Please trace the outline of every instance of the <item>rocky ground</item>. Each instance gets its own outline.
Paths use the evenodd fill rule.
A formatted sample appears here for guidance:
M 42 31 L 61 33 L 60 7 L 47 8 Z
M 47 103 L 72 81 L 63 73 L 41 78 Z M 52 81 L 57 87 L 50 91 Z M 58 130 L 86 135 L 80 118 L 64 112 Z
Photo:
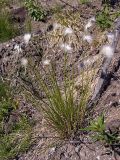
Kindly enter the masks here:
M 35 120 L 36 123 L 32 130 L 33 136 L 33 144 L 27 152 L 23 154 L 16 157 L 16 160 L 120 160 L 120 145 L 114 148 L 115 152 L 108 147 L 103 146 L 102 142 L 95 142 L 95 143 L 91 140 L 90 135 L 82 135 L 78 134 L 77 138 L 75 140 L 65 141 L 60 141 L 54 137 L 54 136 L 45 126 L 45 121 L 40 111 L 31 104 L 27 102 L 26 97 L 25 98 L 23 94 L 16 96 L 19 100 L 20 104 L 20 110 L 26 113 Z M 53 59 L 57 62 L 59 70 L 57 74 L 61 75 L 62 67 L 63 54 L 56 43 L 57 39 L 50 39 L 49 36 L 53 34 L 49 29 L 52 24 L 53 24 L 56 19 L 51 16 L 46 23 L 40 22 L 36 22 L 32 21 L 32 38 L 30 44 L 26 47 L 23 42 L 23 36 L 18 37 L 3 44 L 0 44 L 0 74 L 5 77 L 12 82 L 11 85 L 19 88 L 20 79 L 18 77 L 20 66 L 20 59 L 23 57 L 29 58 L 33 60 L 36 65 L 41 61 L 47 58 Z M 105 119 L 107 128 L 109 128 L 113 131 L 117 129 L 120 133 L 120 40 L 119 40 L 117 49 L 112 61 L 109 67 L 109 71 L 108 82 L 106 86 L 104 87 L 95 107 L 91 106 L 90 111 L 90 120 L 94 119 L 102 113 L 105 113 Z M 82 25 L 78 24 L 77 32 L 79 27 L 81 32 L 84 25 L 90 17 L 94 16 L 95 12 L 97 12 L 101 7 L 99 1 L 95 1 L 94 4 L 89 6 L 85 5 L 80 9 L 77 5 L 77 1 L 72 2 L 68 0 L 66 3 L 57 1 L 52 0 L 50 1 L 42 1 L 43 5 L 48 8 L 58 5 L 58 3 L 62 5 L 66 8 L 73 9 L 78 9 L 81 13 L 82 18 L 80 19 L 85 21 Z M 83 46 L 79 46 L 79 42 L 72 45 L 76 45 L 74 54 L 68 55 L 69 63 L 68 67 L 74 64 L 76 66 L 81 63 L 81 58 L 80 60 L 83 47 L 86 52 L 91 48 L 86 48 Z M 16 44 L 21 44 L 22 51 L 18 58 L 18 62 L 13 60 L 17 57 L 13 56 L 16 52 L 14 48 Z M 99 49 L 99 44 L 96 48 L 89 53 L 90 57 L 96 56 Z M 43 35 L 48 35 L 48 39 L 46 38 L 40 38 L 45 36 Z M 98 30 L 94 29 L 96 35 L 98 32 Z M 25 14 L 23 14 L 23 20 L 24 21 Z M 55 45 L 55 49 L 51 48 Z M 40 52 L 36 54 L 36 50 Z M 17 12 L 13 14 L 16 16 Z M 70 6 L 66 5 L 67 2 Z M 94 81 L 95 85 L 97 83 Z M 78 73 L 75 74 L 78 76 Z M 96 76 L 99 77 L 99 74 Z M 24 13 L 20 11 L 20 13 Z
M 26 160 L 28 159 L 33 160 L 31 159 L 38 160 L 53 159 L 57 160 L 61 159 L 62 160 L 80 160 L 78 159 L 85 160 L 90 160 L 88 159 L 95 160 L 115 160 L 115 159 L 119 160 L 119 156 L 120 152 L 119 147 L 115 149 L 119 151 L 114 155 L 109 149 L 109 148 L 104 147 L 100 142 L 92 143 L 91 139 L 87 135 L 84 140 L 84 137 L 83 139 L 84 143 L 83 143 L 78 140 L 72 144 L 68 142 L 62 144 L 62 146 L 58 147 L 55 146 L 50 149 L 47 153 L 41 153 L 41 149 L 43 144 L 49 142 L 49 138 L 44 140 L 44 138 L 42 139 L 40 138 L 29 152 L 20 158 L 20 160 Z M 118 50 L 114 59 L 116 62 L 113 66 L 113 70 L 111 71 L 110 82 L 109 84 L 103 92 L 99 100 L 97 105 L 94 109 L 94 113 L 92 119 L 96 117 L 101 113 L 105 113 L 106 117 L 106 123 L 108 128 L 111 128 L 111 130 L 116 130 L 116 128 L 120 128 L 120 78 L 120 74 L 119 61 L 120 57 L 119 52 L 119 47 Z M 41 128 L 40 124 L 39 124 L 36 129 Z

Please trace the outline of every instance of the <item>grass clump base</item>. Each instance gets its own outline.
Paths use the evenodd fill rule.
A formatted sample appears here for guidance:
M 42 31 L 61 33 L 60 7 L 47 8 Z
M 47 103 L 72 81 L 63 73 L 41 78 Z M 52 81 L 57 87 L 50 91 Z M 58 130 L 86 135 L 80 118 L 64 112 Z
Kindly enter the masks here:
M 6 160 L 17 157 L 20 153 L 24 152 L 29 148 L 31 143 L 30 139 L 31 135 L 31 127 L 30 123 L 28 119 L 25 115 L 19 114 L 18 114 L 16 110 L 17 110 L 18 106 L 17 102 L 13 99 L 12 93 L 10 89 L 7 84 L 2 82 L 4 81 L 0 80 L 0 160 Z
M 55 67 L 55 64 L 51 62 L 51 64 L 49 67 L 40 69 L 36 66 L 34 69 L 30 69 L 26 68 L 31 72 L 29 73 L 28 71 L 29 81 L 32 81 L 34 85 L 37 81 L 37 89 L 39 88 L 43 95 L 44 95 L 45 99 L 41 99 L 37 97 L 31 92 L 32 96 L 36 98 L 30 100 L 35 104 L 35 99 L 41 103 L 40 108 L 41 108 L 48 127 L 53 131 L 57 134 L 56 135 L 60 137 L 60 139 L 68 139 L 73 136 L 74 136 L 78 129 L 79 128 L 81 128 L 82 124 L 83 124 L 86 112 L 86 107 L 88 99 L 90 95 L 90 85 L 91 81 L 90 77 L 84 75 L 84 71 L 81 72 L 81 84 L 79 94 L 79 98 L 78 96 L 75 89 L 76 83 L 74 75 L 74 69 L 72 69 L 72 73 L 70 74 L 68 73 L 66 63 L 67 59 L 65 57 L 65 63 L 63 67 L 64 68 L 63 75 L 63 81 L 60 83 L 58 79 Z M 30 80 L 30 75 L 34 75 L 34 80 L 33 78 Z M 27 80 L 24 81 L 28 81 L 27 78 L 23 77 Z M 33 68 L 33 66 L 29 67 Z
M 15 26 L 14 25 L 10 20 L 10 18 L 7 12 L 6 13 L 4 12 L 0 12 L 0 42 L 2 42 L 9 41 L 7 40 L 14 38 L 17 34 L 18 36 L 19 31 L 18 33 L 18 28 Z

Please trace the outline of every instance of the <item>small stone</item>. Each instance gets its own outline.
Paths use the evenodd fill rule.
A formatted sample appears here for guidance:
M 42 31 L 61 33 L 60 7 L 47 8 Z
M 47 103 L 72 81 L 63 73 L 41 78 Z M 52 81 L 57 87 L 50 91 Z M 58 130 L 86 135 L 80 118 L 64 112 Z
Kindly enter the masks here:
M 108 123 L 106 127 L 106 129 L 112 131 L 110 132 L 115 133 L 119 132 L 120 128 L 120 119 L 115 119 L 117 120 L 113 120 Z
M 86 157 L 86 153 L 83 151 L 80 152 L 80 157 L 82 158 Z
M 67 152 L 70 153 L 74 150 L 73 146 L 72 145 L 68 145 Z
M 79 160 L 80 159 L 78 155 L 76 154 L 75 154 L 71 156 L 70 159 L 71 160 Z
M 120 105 L 120 98 L 118 102 Z
M 116 96 L 116 93 L 113 93 L 110 95 L 115 96 Z
M 75 149 L 75 152 L 79 153 L 81 149 L 81 146 L 77 146 Z
M 100 160 L 100 156 L 97 156 L 96 159 L 99 160 Z
M 55 150 L 56 152 L 56 147 L 52 147 L 54 148 L 51 148 L 49 153 L 50 155 L 54 154 Z
M 109 101 L 111 102 L 107 105 L 110 106 L 112 105 L 112 101 Z
M 113 107 L 117 107 L 118 106 L 118 102 L 116 101 L 117 102 L 113 102 L 112 105 Z
M 9 44 L 6 44 L 6 47 L 9 47 Z

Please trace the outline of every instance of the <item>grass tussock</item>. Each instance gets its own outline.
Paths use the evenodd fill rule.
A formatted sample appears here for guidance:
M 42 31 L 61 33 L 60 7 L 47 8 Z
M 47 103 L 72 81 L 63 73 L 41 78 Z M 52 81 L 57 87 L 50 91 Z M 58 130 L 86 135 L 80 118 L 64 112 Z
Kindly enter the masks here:
M 104 30 L 111 28 L 112 27 L 115 20 L 116 19 L 120 16 L 120 11 L 115 11 L 111 12 L 111 8 L 107 5 L 106 7 L 106 4 L 103 8 L 103 10 L 97 13 L 96 18 L 97 25 L 99 26 L 102 31 L 106 31 Z
M 4 12 L 6 11 L 2 12 L 0 12 L 0 42 L 4 42 L 10 39 L 11 39 L 17 35 L 18 35 L 18 31 L 17 27 L 13 26 L 15 25 L 10 21 L 10 18 L 7 12 L 8 11 Z
M 12 93 L 8 85 L 1 80 L 0 81 L 0 160 L 7 160 L 12 158 L 12 159 L 16 157 L 21 153 L 25 151 L 29 148 L 31 143 L 30 139 L 31 135 L 31 126 L 29 121 L 27 117 L 26 116 L 19 113 L 17 113 L 18 104 L 13 98 Z
M 42 110 L 44 114 L 43 114 L 46 121 L 48 127 L 56 133 L 56 135 L 60 137 L 60 139 L 67 139 L 75 135 L 75 134 L 79 128 L 81 128 L 85 118 L 86 110 L 87 103 L 91 92 L 91 85 L 93 76 L 93 74 L 91 74 L 92 76 L 86 76 L 85 71 L 81 71 L 80 78 L 79 87 L 78 89 L 76 84 L 79 83 L 75 81 L 75 74 L 74 76 L 75 71 L 73 68 L 70 73 L 67 70 L 67 59 L 65 59 L 65 63 L 63 67 L 63 77 L 61 83 L 60 80 L 59 80 L 55 66 L 55 64 L 51 63 L 49 67 L 45 68 L 44 67 L 40 68 L 31 66 L 32 69 L 26 69 L 30 71 L 30 74 L 28 71 L 29 77 L 29 81 L 33 82 L 33 86 L 36 85 L 37 90 L 38 88 L 38 94 L 40 91 L 43 96 L 43 98 L 41 98 L 37 96 L 36 100 L 43 103 L 39 106 Z M 33 102 L 35 105 L 35 98 L 33 99 L 30 98 Z M 34 97 L 36 97 L 35 96 L 34 92 L 31 92 Z M 30 79 L 31 76 L 31 81 Z

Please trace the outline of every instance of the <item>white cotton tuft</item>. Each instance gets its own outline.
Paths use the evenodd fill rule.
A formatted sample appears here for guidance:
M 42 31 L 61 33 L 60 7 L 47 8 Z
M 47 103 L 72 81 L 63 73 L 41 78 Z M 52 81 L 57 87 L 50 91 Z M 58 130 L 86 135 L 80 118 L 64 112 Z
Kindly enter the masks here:
M 21 65 L 25 67 L 27 66 L 28 62 L 29 61 L 25 58 L 22 58 L 21 61 Z
M 89 21 L 94 22 L 96 22 L 96 20 L 94 16 L 90 18 Z
M 62 44 L 61 47 L 63 50 L 67 52 L 68 50 L 68 52 L 72 50 L 72 47 L 68 44 L 64 43 L 66 44 Z
M 91 26 L 92 28 L 93 22 L 97 21 L 96 20 L 95 17 L 91 17 L 88 21 L 88 22 L 85 26 L 84 28 L 86 32 Z
M 53 25 L 53 29 L 56 30 L 62 27 L 62 25 L 58 23 L 54 23 Z
M 92 22 L 91 21 L 87 21 L 89 22 L 85 25 L 85 31 L 86 31 L 92 26 Z
M 99 160 L 100 160 L 100 156 L 97 156 L 96 159 Z
M 63 32 L 64 32 L 64 35 L 70 34 L 74 33 L 73 32 L 72 28 L 68 27 L 69 28 L 66 27 Z
M 48 65 L 50 64 L 50 60 L 47 59 L 43 61 L 43 65 L 47 66 Z
M 9 47 L 11 45 L 7 44 L 6 43 L 6 47 Z
M 24 36 L 24 40 L 25 44 L 28 44 L 30 40 L 31 36 L 31 34 L 30 33 L 26 33 Z
M 56 148 L 54 146 L 52 149 L 51 147 L 50 154 L 53 154 L 55 152 Z
M 84 35 L 83 38 L 83 40 L 88 42 L 90 45 L 93 41 L 93 37 L 90 35 Z
M 22 52 L 22 49 L 21 48 L 17 43 L 14 47 L 14 48 L 18 53 Z
M 100 53 L 107 57 L 108 58 L 112 58 L 114 54 L 114 48 L 110 45 L 104 45 L 101 49 Z
M 107 36 L 108 41 L 111 45 L 113 42 L 115 37 L 113 33 L 108 33 Z
M 84 61 L 84 65 L 90 65 L 91 64 L 91 60 L 89 59 L 88 59 Z

